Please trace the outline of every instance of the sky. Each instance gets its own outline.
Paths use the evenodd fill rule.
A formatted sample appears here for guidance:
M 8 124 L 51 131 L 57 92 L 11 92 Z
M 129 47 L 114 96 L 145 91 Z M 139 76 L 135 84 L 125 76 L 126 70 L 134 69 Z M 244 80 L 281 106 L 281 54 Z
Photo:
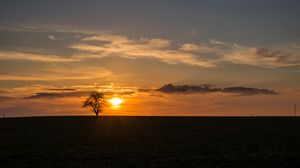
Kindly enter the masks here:
M 153 0 L 149 1 L 133 0 L 71 0 L 67 1 L 51 0 L 29 0 L 25 1 L 1 0 L 0 5 L 0 115 L 8 117 L 70 115 L 93 115 L 93 113 L 81 107 L 84 100 L 92 90 L 105 93 L 107 99 L 118 97 L 124 101 L 119 107 L 106 107 L 102 115 L 177 116 L 294 116 L 293 105 L 300 104 L 300 4 L 299 0 L 225 0 Z

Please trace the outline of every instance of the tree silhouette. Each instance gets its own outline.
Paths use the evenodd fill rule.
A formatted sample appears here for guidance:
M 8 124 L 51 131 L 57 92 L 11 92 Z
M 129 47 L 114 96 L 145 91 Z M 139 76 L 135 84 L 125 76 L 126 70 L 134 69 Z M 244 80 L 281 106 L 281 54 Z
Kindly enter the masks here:
M 93 112 L 95 113 L 98 118 L 99 114 L 100 113 L 103 111 L 103 108 L 106 104 L 104 97 L 104 94 L 96 91 L 92 91 L 94 92 L 91 92 L 89 96 L 83 103 L 83 107 L 90 107 Z

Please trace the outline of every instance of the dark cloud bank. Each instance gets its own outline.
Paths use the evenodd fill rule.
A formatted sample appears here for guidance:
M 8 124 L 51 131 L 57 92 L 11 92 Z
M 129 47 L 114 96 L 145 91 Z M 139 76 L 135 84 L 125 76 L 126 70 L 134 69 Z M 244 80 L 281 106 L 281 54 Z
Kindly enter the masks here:
M 87 96 L 92 92 L 90 91 L 71 91 L 73 92 L 54 92 L 56 93 L 50 92 L 45 92 L 37 93 L 31 96 L 25 98 L 30 99 L 49 98 L 60 98 L 77 97 L 82 97 Z M 121 92 L 123 93 L 118 93 L 120 95 L 130 95 L 136 92 Z M 106 96 L 107 95 L 112 95 L 117 94 L 114 92 L 104 92 Z M 56 89 L 54 90 L 56 91 L 69 91 L 67 90 Z M 53 90 L 55 89 L 50 89 Z
M 214 92 L 230 93 L 240 95 L 261 95 L 259 94 L 268 95 L 275 95 L 279 93 L 273 90 L 257 88 L 243 87 L 233 87 L 217 88 L 213 88 L 212 85 L 210 85 L 206 84 L 197 86 L 189 85 L 179 85 L 167 84 L 156 90 L 165 93 L 180 93 L 184 94 L 201 93 L 205 94 L 206 93 L 216 93 Z
M 137 91 L 142 92 L 157 91 L 172 94 L 170 93 L 187 94 L 201 93 L 203 94 L 220 92 L 223 93 L 229 93 L 237 95 L 245 95 L 243 96 L 252 95 L 275 95 L 279 93 L 273 90 L 257 88 L 241 87 L 229 87 L 221 88 L 213 87 L 212 85 L 206 84 L 196 86 L 192 85 L 179 85 L 167 84 L 156 90 L 148 89 L 140 89 Z M 37 93 L 31 96 L 25 98 L 29 99 L 50 98 L 76 97 L 81 97 L 90 95 L 90 91 L 76 91 L 76 89 L 49 89 L 47 90 L 56 91 L 60 91 L 58 92 L 45 92 Z M 121 93 L 117 93 L 117 94 L 124 95 L 130 95 L 136 92 L 123 92 Z M 105 92 L 106 95 L 112 95 L 116 94 L 115 92 Z
M 75 91 L 73 92 L 64 92 L 50 93 L 44 92 L 40 93 L 36 93 L 35 95 L 33 95 L 25 98 L 31 99 L 46 98 L 54 98 L 71 97 L 80 97 L 89 95 L 90 92 L 86 91 Z

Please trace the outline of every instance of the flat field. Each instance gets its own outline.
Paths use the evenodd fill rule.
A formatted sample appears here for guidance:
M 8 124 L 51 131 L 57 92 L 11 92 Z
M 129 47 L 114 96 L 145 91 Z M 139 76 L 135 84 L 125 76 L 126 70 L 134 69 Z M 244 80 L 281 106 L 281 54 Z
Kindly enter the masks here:
M 52 167 L 56 168 L 81 167 L 93 168 L 91 167 L 117 168 L 128 167 L 132 168 L 137 167 L 145 168 L 152 167 L 234 167 L 263 167 L 267 168 L 276 167 L 281 168 L 288 167 L 295 168 L 300 167 L 300 118 L 292 117 L 102 117 L 98 118 L 92 117 L 31 117 L 27 118 L 6 118 L 0 119 L 0 168 L 27 167 Z

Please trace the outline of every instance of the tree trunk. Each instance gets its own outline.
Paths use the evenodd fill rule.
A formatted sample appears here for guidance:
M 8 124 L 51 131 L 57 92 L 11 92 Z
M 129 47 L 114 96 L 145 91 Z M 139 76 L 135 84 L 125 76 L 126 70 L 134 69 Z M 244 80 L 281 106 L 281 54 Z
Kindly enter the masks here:
M 93 107 L 94 109 L 93 110 L 96 115 L 97 118 L 99 115 L 99 110 L 98 112 L 97 108 Z

